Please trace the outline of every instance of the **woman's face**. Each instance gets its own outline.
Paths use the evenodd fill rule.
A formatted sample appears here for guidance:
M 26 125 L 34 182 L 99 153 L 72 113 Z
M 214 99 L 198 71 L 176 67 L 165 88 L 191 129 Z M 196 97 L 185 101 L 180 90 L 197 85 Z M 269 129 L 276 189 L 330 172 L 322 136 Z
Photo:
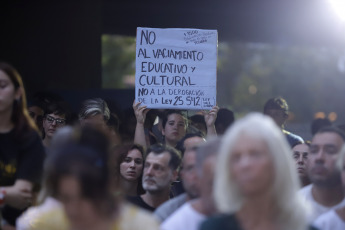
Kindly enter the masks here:
M 121 174 L 124 179 L 130 181 L 134 181 L 138 179 L 142 173 L 143 167 L 143 160 L 141 152 L 137 149 L 133 149 L 128 152 L 128 154 L 124 160 L 120 165 L 120 172 Z
M 82 196 L 80 185 L 78 181 L 75 177 L 71 176 L 65 176 L 60 179 L 58 186 L 58 197 L 64 207 L 65 213 L 71 225 L 71 229 L 89 229 L 96 224 L 99 217 L 96 206 L 88 199 Z
M 165 138 L 168 143 L 175 143 L 175 144 L 185 136 L 186 132 L 186 124 L 184 119 L 182 115 L 174 113 L 168 116 L 167 122 L 162 132 L 165 137 Z
M 55 114 L 51 113 L 53 114 L 47 114 L 43 120 L 43 126 L 46 137 L 51 138 L 52 138 L 56 131 L 60 128 L 65 126 L 66 122 L 65 115 L 59 115 Z
M 246 135 L 241 135 L 237 142 L 235 144 L 230 157 L 230 175 L 238 186 L 241 193 L 246 197 L 250 197 L 265 193 L 269 191 L 272 187 L 274 179 L 274 171 L 273 160 L 269 152 L 268 147 L 264 141 L 257 138 L 253 138 Z
M 15 87 L 13 83 L 7 74 L 1 70 L 0 71 L 0 112 L 11 111 L 12 109 L 13 104 L 14 100 L 19 99 L 20 97 L 20 90 L 15 90 Z

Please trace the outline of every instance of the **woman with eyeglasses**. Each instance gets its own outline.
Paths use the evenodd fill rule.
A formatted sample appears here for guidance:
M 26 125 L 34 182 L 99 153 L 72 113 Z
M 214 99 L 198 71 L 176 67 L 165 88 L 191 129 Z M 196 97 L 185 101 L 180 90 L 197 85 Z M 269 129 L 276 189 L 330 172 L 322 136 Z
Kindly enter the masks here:
M 43 123 L 43 144 L 46 148 L 50 146 L 51 142 L 52 139 L 56 131 L 60 128 L 65 126 L 69 115 L 69 110 L 65 102 L 61 101 L 57 102 L 51 102 L 47 107 L 44 114 Z
M 40 182 L 44 157 L 44 151 L 41 140 L 34 122 L 30 117 L 26 105 L 26 99 L 24 87 L 21 77 L 13 67 L 6 63 L 0 61 L 0 201 L 2 221 L 0 229 L 14 229 L 15 221 L 25 208 L 31 205 L 33 201 L 33 192 L 34 186 Z

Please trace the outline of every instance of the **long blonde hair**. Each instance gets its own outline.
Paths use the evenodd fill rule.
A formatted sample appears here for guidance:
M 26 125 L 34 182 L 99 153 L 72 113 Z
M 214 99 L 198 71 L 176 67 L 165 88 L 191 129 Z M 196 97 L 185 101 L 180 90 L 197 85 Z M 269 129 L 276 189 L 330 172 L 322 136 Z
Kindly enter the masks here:
M 218 159 L 215 177 L 214 193 L 214 197 L 218 210 L 223 213 L 234 213 L 240 210 L 244 202 L 245 198 L 240 192 L 236 184 L 228 173 L 228 169 L 233 147 L 241 135 L 247 135 L 264 141 L 268 145 L 269 152 L 272 157 L 275 173 L 275 177 L 272 190 L 273 195 L 273 199 L 277 207 L 278 213 L 278 217 L 277 221 L 282 229 L 306 229 L 307 221 L 304 209 L 299 200 L 297 192 L 299 188 L 299 183 L 297 173 L 294 165 L 290 148 L 284 135 L 271 118 L 262 114 L 257 113 L 253 113 L 236 122 L 231 128 L 227 130 L 223 138 Z

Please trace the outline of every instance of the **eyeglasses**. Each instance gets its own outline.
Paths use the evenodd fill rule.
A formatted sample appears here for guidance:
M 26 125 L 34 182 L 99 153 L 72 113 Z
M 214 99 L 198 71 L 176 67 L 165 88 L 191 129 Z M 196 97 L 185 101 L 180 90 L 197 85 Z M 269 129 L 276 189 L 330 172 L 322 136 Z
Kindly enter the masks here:
M 47 122 L 52 124 L 55 120 L 57 126 L 65 125 L 66 121 L 65 119 L 55 118 L 48 115 L 48 116 L 45 117 L 45 118 Z

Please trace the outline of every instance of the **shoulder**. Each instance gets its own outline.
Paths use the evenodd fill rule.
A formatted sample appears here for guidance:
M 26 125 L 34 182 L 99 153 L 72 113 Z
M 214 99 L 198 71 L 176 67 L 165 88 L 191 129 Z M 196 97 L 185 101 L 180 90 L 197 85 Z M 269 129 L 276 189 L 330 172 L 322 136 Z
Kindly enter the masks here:
M 119 218 L 117 219 L 113 229 L 129 230 L 136 229 L 158 230 L 159 226 L 158 222 L 153 216 L 150 212 L 141 209 L 133 205 L 126 202 L 120 205 L 120 211 Z
M 161 205 L 155 210 L 154 215 L 162 221 L 164 220 L 171 214 L 180 207 L 186 202 L 186 195 L 185 193 L 167 201 Z
M 241 229 L 238 222 L 233 214 L 232 215 L 226 214 L 222 214 L 224 215 L 217 215 L 209 218 L 201 224 L 201 226 L 200 230 L 220 229 L 226 230 L 229 229 L 235 230 L 239 230 Z
M 324 230 L 339 229 L 345 229 L 345 221 L 342 220 L 338 215 L 335 210 L 331 210 L 321 215 L 314 221 L 314 225 L 319 228 Z

